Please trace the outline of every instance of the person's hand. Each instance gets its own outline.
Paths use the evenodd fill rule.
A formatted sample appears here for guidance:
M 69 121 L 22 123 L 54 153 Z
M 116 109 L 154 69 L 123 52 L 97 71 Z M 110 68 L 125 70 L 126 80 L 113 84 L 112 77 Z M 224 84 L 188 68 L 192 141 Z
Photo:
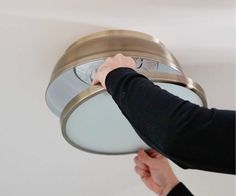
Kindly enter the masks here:
M 179 182 L 172 170 L 166 158 L 157 152 L 153 150 L 150 150 L 146 152 L 144 150 L 140 150 L 137 155 L 134 159 L 135 165 L 136 163 L 135 170 L 136 172 L 141 178 L 144 183 L 148 188 L 156 193 L 161 196 L 166 196 Z
M 108 73 L 113 70 L 120 67 L 124 67 L 131 68 L 135 70 L 136 68 L 136 64 L 133 58 L 125 56 L 121 54 L 118 54 L 113 57 L 111 57 L 107 58 L 105 62 L 99 67 L 93 79 L 93 80 L 92 84 L 95 85 L 100 83 L 104 88 L 106 88 L 105 84 L 105 80 Z

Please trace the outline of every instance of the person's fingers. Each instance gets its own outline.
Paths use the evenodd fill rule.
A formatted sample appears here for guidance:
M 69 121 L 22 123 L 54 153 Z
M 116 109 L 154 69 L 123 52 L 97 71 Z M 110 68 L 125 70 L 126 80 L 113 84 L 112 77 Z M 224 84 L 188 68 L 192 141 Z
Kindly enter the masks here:
M 128 56 L 124 56 L 123 54 L 119 53 L 114 56 L 114 60 L 118 61 L 121 66 L 123 64 L 124 67 L 124 62 L 127 64 L 125 65 L 131 68 L 136 69 L 136 64 L 133 58 Z
M 135 69 L 137 68 L 135 60 L 131 57 L 127 57 L 127 60 L 134 70 Z
M 122 54 L 120 53 L 117 53 L 114 57 L 114 59 L 122 59 L 126 57 Z
M 100 84 L 105 88 L 106 88 L 104 84 L 104 82 L 105 78 L 104 78 L 107 74 L 108 71 L 109 73 L 109 64 L 107 62 L 103 62 L 105 63 L 101 65 L 100 66 L 96 71 L 96 72 L 93 77 L 92 84 L 93 85 Z M 112 59 L 110 58 L 109 58 L 107 59 Z
M 92 80 L 92 85 L 95 85 L 100 83 L 105 89 L 105 79 L 108 73 L 113 70 L 120 67 L 127 67 L 131 68 L 135 70 L 136 69 L 136 65 L 134 59 L 130 57 L 127 57 L 119 53 L 112 57 L 108 57 L 103 64 L 99 67 L 97 71 L 94 75 L 93 82 Z
M 92 85 L 96 85 L 100 83 L 99 77 L 99 73 L 96 73 L 93 78 L 92 83 Z
M 113 62 L 113 57 L 108 57 L 105 61 L 103 65 L 105 64 L 106 65 L 112 64 Z
M 94 85 L 98 84 L 98 79 L 97 81 L 96 75 L 95 75 L 92 81 L 92 85 Z
M 134 159 L 135 164 L 140 168 L 144 170 L 148 171 L 149 167 L 148 169 L 148 166 L 139 160 L 138 156 L 137 155 Z
M 124 66 L 124 62 L 126 62 L 127 65 L 127 62 L 125 56 L 123 56 L 123 55 L 119 53 L 115 55 L 113 59 L 114 62 L 117 67 L 119 67 Z
M 164 155 L 162 155 L 158 152 L 152 149 L 145 152 L 149 155 L 149 156 L 153 158 L 161 157 Z
M 142 169 L 137 166 L 135 166 L 135 172 L 142 178 L 151 176 L 150 175 L 150 173 Z
M 138 156 L 139 160 L 143 162 L 145 164 L 149 166 L 153 166 L 155 160 L 151 157 L 142 149 L 143 150 L 139 150 L 138 152 Z

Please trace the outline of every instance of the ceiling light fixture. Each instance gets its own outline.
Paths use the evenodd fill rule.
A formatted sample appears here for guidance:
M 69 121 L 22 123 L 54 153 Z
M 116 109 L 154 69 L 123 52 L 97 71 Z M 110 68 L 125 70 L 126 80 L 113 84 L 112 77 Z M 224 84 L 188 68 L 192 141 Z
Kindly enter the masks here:
M 206 106 L 207 104 L 204 92 L 200 85 L 185 76 L 177 60 L 158 39 L 146 34 L 134 31 L 120 30 L 110 30 L 108 31 L 100 32 L 83 37 L 71 45 L 65 52 L 54 68 L 46 93 L 46 102 L 51 111 L 55 114 L 60 117 L 62 133 L 65 139 L 73 146 L 84 151 L 102 154 L 124 154 L 136 152 L 140 148 L 149 148 L 140 138 L 127 120 L 122 114 L 110 95 L 100 85 L 92 86 L 91 83 L 98 67 L 102 64 L 106 58 L 121 53 L 127 56 L 133 57 L 137 65 L 137 71 L 144 75 L 162 88 L 184 99 L 201 106 Z

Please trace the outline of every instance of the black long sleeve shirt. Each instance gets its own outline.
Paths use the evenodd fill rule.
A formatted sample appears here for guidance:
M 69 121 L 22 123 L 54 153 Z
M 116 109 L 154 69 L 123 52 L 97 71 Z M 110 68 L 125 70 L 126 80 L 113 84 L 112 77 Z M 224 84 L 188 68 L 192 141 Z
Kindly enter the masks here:
M 193 196 L 193 195 L 187 188 L 184 184 L 180 182 L 181 183 L 179 183 L 169 192 L 167 196 Z
M 105 84 L 108 91 L 124 115 L 131 124 L 137 133 L 149 146 L 158 151 L 184 169 L 190 168 L 230 174 L 235 174 L 235 111 L 204 108 L 184 100 L 176 96 L 171 94 L 165 90 L 154 84 L 144 76 L 129 68 L 117 68 L 109 73 L 106 78 Z

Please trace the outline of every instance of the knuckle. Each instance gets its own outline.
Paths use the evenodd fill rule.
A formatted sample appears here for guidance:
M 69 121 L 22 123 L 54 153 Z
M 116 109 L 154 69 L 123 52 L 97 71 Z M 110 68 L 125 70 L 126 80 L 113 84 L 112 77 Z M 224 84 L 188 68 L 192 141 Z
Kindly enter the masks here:
M 148 160 L 148 156 L 144 153 L 143 152 L 140 156 L 141 158 L 146 160 L 147 158 Z
M 120 53 L 116 54 L 114 58 L 119 59 L 125 58 L 124 57 L 124 55 Z
M 112 57 L 108 57 L 105 62 L 104 65 L 107 61 L 108 62 L 112 61 Z
M 128 59 L 131 63 L 135 63 L 134 59 L 132 57 L 128 57 Z
M 138 161 L 138 157 L 137 156 L 134 158 L 134 162 L 137 162 Z

